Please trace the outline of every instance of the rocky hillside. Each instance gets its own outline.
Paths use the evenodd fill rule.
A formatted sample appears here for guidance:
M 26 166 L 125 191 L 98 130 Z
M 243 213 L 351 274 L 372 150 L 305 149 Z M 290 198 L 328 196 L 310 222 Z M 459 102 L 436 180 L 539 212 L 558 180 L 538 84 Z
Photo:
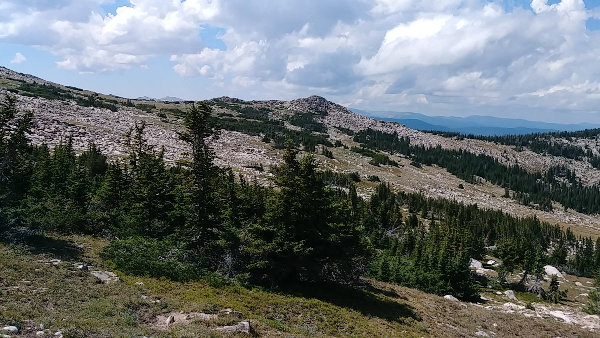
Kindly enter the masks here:
M 353 140 L 352 133 L 368 129 L 391 133 L 408 138 L 411 145 L 459 150 L 492 157 L 505 166 L 517 165 L 531 173 L 543 173 L 551 167 L 562 166 L 572 170 L 583 186 L 592 186 L 600 183 L 600 171 L 584 160 L 542 154 L 508 145 L 482 140 L 448 137 L 417 131 L 396 123 L 376 120 L 352 112 L 344 107 L 316 96 L 289 101 L 246 101 L 225 97 L 205 101 L 212 107 L 215 121 L 223 128 L 212 143 L 217 155 L 217 164 L 268 184 L 269 167 L 279 161 L 281 153 L 280 139 L 288 133 L 299 140 L 310 139 L 315 152 L 322 168 L 342 173 L 358 173 L 362 179 L 358 186 L 363 195 L 369 193 L 377 184 L 366 179 L 376 177 L 381 181 L 389 182 L 396 190 L 419 191 L 430 197 L 440 197 L 477 204 L 481 207 L 499 209 L 518 215 L 537 215 L 540 219 L 571 227 L 577 234 L 600 236 L 600 218 L 565 208 L 553 201 L 553 211 L 544 211 L 529 205 L 519 204 L 514 198 L 506 197 L 505 188 L 481 179 L 476 182 L 468 182 L 450 173 L 446 169 L 436 165 L 424 166 L 416 165 L 404 155 L 384 154 L 399 165 L 373 165 L 370 157 L 352 150 L 352 146 L 360 146 Z M 123 139 L 125 134 L 135 123 L 146 122 L 145 134 L 150 143 L 165 150 L 165 158 L 172 163 L 186 155 L 186 145 L 179 140 L 178 133 L 182 127 L 182 117 L 191 102 L 169 102 L 128 99 L 100 94 L 48 82 L 32 76 L 18 73 L 0 67 L 0 93 L 14 95 L 20 111 L 34 111 L 34 127 L 29 137 L 36 144 L 46 144 L 52 146 L 71 138 L 76 149 L 83 150 L 93 141 L 103 152 L 119 159 L 128 153 Z M 596 151 L 599 139 L 590 137 L 560 140 L 575 146 Z M 322 155 L 324 146 L 332 153 L 327 156 Z

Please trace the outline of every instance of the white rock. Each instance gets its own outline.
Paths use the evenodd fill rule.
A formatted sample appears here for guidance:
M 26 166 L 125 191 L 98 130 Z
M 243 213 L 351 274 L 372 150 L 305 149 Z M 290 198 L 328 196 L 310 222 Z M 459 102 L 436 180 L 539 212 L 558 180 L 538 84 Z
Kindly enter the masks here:
M 575 285 L 581 287 L 584 285 L 580 282 L 575 282 Z
M 483 268 L 477 268 L 475 271 L 476 274 L 484 276 L 487 276 L 489 272 L 491 272 L 494 270 Z
M 228 315 L 236 317 L 239 319 L 242 319 L 243 315 L 241 312 L 237 311 L 234 310 L 230 308 L 227 308 L 220 311 L 220 313 L 224 315 Z
M 12 326 L 6 326 L 2 328 L 2 330 L 7 332 L 11 334 L 18 334 L 19 330 L 16 326 Z
M 471 258 L 470 261 L 470 268 L 479 269 L 483 268 L 483 266 L 481 262 L 475 259 Z
M 488 260 L 487 263 L 488 265 L 495 266 L 497 265 L 497 262 L 494 260 Z
M 138 286 L 143 286 L 144 284 L 145 283 L 139 281 L 134 284 Z
M 571 323 L 572 321 L 572 319 L 563 312 L 561 311 L 550 311 L 549 314 L 555 317 L 563 319 L 566 323 Z
M 104 283 L 110 283 L 119 281 L 119 279 L 117 275 L 112 272 L 104 271 L 93 271 L 90 273 L 99 279 Z
M 514 293 L 515 292 L 511 290 L 507 290 L 503 293 L 506 295 L 508 299 L 518 301 L 518 300 L 515 295 Z
M 45 333 L 42 329 L 41 331 L 37 331 L 36 334 L 36 336 L 41 336 L 45 335 Z
M 564 276 L 554 267 L 550 265 L 545 265 L 544 268 L 545 274 L 549 276 L 555 275 L 560 278 L 564 278 Z
M 175 319 L 173 315 L 171 315 L 167 318 L 166 322 L 166 326 L 169 327 L 170 325 L 171 324 L 175 322 Z
M 196 315 L 195 318 L 197 318 L 200 320 L 206 321 L 215 320 L 219 317 L 218 316 L 217 314 L 212 314 L 200 313 Z
M 250 331 L 250 323 L 247 319 L 246 321 L 239 322 L 238 324 L 231 326 L 226 326 L 217 328 L 218 331 L 229 332 L 227 333 L 240 332 L 249 333 Z
M 475 331 L 475 336 L 485 337 L 489 337 L 489 336 L 486 332 L 482 331 L 477 331 L 476 333 Z
M 458 302 L 459 300 L 453 296 L 451 295 L 446 295 L 442 298 L 452 301 L 454 301 Z
M 516 310 L 521 310 L 525 309 L 525 306 L 518 305 L 513 303 L 508 302 L 504 304 L 503 303 L 503 307 L 507 309 Z

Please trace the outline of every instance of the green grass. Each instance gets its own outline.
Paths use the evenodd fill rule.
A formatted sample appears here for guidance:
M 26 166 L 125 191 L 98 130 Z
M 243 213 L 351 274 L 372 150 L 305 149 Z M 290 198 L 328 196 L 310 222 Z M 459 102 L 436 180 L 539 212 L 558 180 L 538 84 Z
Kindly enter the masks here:
M 23 333 L 34 335 L 41 323 L 53 333 L 60 330 L 66 335 L 91 337 L 161 335 L 167 334 L 152 327 L 155 316 L 172 311 L 215 313 L 224 308 L 234 308 L 250 320 L 257 334 L 270 336 L 280 334 L 304 336 L 321 335 L 344 336 L 380 336 L 387 332 L 401 332 L 405 335 L 416 336 L 423 332 L 419 314 L 396 294 L 373 287 L 356 288 L 324 285 L 310 285 L 291 287 L 275 291 L 233 285 L 216 287 L 205 281 L 181 283 L 163 279 L 130 276 L 117 272 L 122 281 L 115 284 L 101 284 L 89 272 L 77 270 L 75 263 L 84 262 L 91 265 L 91 269 L 107 270 L 96 253 L 108 243 L 101 239 L 79 236 L 68 237 L 33 235 L 25 233 L 17 233 L 5 237 L 0 250 L 0 325 L 17 325 Z M 168 336 L 198 336 L 217 335 L 210 326 L 232 324 L 236 321 L 231 318 L 220 318 L 216 322 L 192 324 L 174 328 L 168 332 Z M 58 265 L 50 264 L 50 259 L 62 259 Z
M 61 330 L 65 337 L 220 337 L 220 333 L 213 329 L 217 326 L 236 324 L 238 318 L 223 316 L 207 322 L 193 321 L 187 325 L 174 326 L 168 331 L 159 331 L 155 325 L 157 316 L 175 312 L 193 312 L 216 313 L 225 308 L 231 308 L 242 313 L 244 318 L 249 319 L 257 336 L 344 336 L 375 337 L 390 336 L 413 337 L 431 336 L 440 337 L 471 336 L 482 328 L 501 336 L 593 336 L 590 332 L 555 321 L 491 311 L 475 305 L 447 301 L 438 296 L 390 284 L 366 280 L 360 288 L 326 285 L 304 285 L 275 290 L 248 288 L 237 285 L 216 286 L 208 280 L 183 283 L 157 278 L 131 276 L 117 272 L 122 281 L 114 284 L 101 284 L 89 272 L 77 270 L 74 263 L 85 262 L 94 270 L 108 270 L 97 254 L 109 243 L 103 239 L 81 236 L 46 236 L 20 232 L 0 236 L 0 325 L 16 325 L 24 336 L 34 336 L 40 324 L 44 325 L 49 335 Z M 526 295 L 516 292 L 520 300 L 533 302 Z M 50 263 L 50 259 L 61 259 L 62 263 L 55 265 Z

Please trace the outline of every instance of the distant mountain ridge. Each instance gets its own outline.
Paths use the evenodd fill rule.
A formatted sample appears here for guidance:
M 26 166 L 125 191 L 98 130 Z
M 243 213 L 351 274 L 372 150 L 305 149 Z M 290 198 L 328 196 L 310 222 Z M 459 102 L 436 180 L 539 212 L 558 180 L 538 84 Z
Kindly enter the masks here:
M 409 128 L 424 131 L 458 132 L 456 133 L 490 136 L 514 135 L 536 133 L 540 133 L 562 131 L 575 131 L 600 127 L 600 125 L 590 124 L 591 123 L 568 124 L 553 123 L 521 119 L 503 118 L 488 116 L 475 115 L 466 117 L 442 116 L 430 116 L 422 114 L 409 112 L 372 112 L 349 108 L 354 112 L 363 115 L 376 118 L 381 120 L 395 122 L 404 125 Z M 387 117 L 382 115 L 393 115 L 398 117 Z
M 144 96 L 136 98 L 136 100 L 149 101 L 153 101 L 172 102 L 182 102 L 186 100 L 177 97 L 168 96 L 158 99 L 146 96 Z

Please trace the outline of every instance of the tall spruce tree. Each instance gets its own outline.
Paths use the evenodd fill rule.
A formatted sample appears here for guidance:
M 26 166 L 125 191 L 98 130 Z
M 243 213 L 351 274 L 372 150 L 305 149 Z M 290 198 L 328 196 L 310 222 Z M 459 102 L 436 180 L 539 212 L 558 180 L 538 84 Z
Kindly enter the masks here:
M 220 170 L 213 164 L 214 152 L 208 143 L 208 138 L 218 136 L 210 122 L 211 107 L 205 103 L 192 104 L 188 110 L 184 120 L 186 130 L 179 135 L 182 140 L 189 144 L 191 151 L 191 160 L 186 163 L 191 171 L 192 181 L 189 194 L 185 198 L 190 206 L 189 212 L 186 218 L 186 223 L 179 229 L 189 243 L 190 249 L 194 252 L 197 259 L 208 260 L 207 264 L 218 265 L 219 254 L 215 255 L 214 250 L 219 236 L 220 216 L 217 192 L 215 186 Z
M 33 115 L 30 111 L 18 116 L 16 105 L 16 100 L 13 96 L 6 95 L 0 103 L 0 228 L 9 223 L 13 223 L 17 220 L 11 217 L 11 211 L 19 202 L 24 196 L 28 189 L 29 178 L 31 174 L 32 165 L 30 155 L 30 146 L 27 139 L 26 134 L 31 126 Z
M 264 218 L 250 229 L 251 234 L 248 249 L 251 259 L 250 272 L 254 280 L 261 283 L 277 284 L 300 281 L 348 280 L 354 277 L 346 262 L 360 261 L 359 256 L 364 255 L 363 244 L 356 229 L 348 220 L 335 220 L 336 212 L 329 193 L 317 173 L 315 159 L 312 155 L 306 155 L 301 160 L 297 159 L 298 152 L 288 146 L 283 157 L 283 163 L 273 169 L 274 181 L 278 189 L 268 197 Z M 349 212 L 351 205 L 345 204 Z
M 124 227 L 128 230 L 130 235 L 143 235 L 156 238 L 162 238 L 174 232 L 168 219 L 172 206 L 169 191 L 167 171 L 163 157 L 164 149 L 156 152 L 153 146 L 148 144 L 144 137 L 145 123 L 140 124 L 136 124 L 126 135 L 126 141 L 130 151 L 128 171 L 130 182 L 127 201 L 129 210 L 125 218 Z

